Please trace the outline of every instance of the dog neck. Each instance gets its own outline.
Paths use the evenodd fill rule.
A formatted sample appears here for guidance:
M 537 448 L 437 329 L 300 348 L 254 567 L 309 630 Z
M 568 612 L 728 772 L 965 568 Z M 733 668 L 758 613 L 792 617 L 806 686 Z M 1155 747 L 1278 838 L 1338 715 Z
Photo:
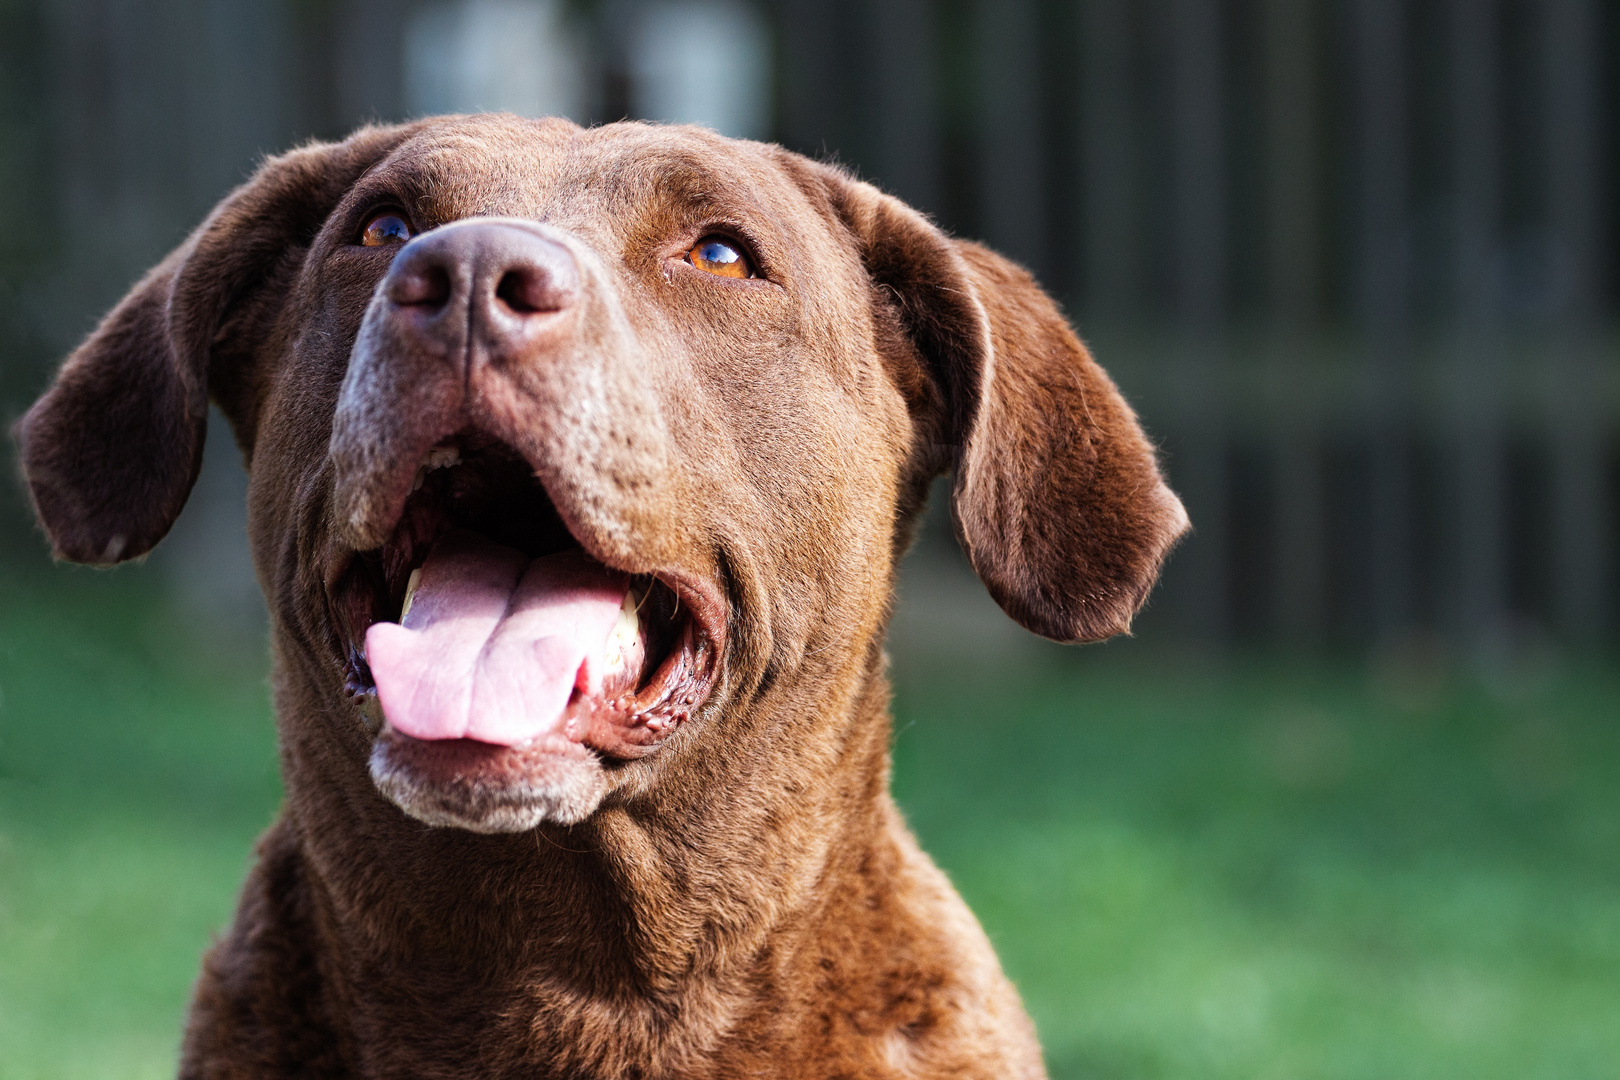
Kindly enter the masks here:
M 909 844 L 888 793 L 890 723 L 881 653 L 875 648 L 844 683 L 851 691 L 807 703 L 802 693 L 764 693 L 749 710 L 727 714 L 737 753 L 700 773 L 671 770 L 668 784 L 610 801 L 583 823 L 494 836 L 423 826 L 377 795 L 352 738 L 320 738 L 307 713 L 290 723 L 302 695 L 286 670 L 277 679 L 288 793 L 286 820 L 315 913 L 308 929 L 316 954 L 328 957 L 341 1026 L 365 1043 L 364 1032 L 447 1029 L 446 1002 L 454 1002 L 448 1029 L 505 1040 L 536 1053 L 579 1055 L 580 1068 L 599 1069 L 624 1054 L 642 1062 L 702 1055 L 762 1000 L 776 965 L 846 900 Z

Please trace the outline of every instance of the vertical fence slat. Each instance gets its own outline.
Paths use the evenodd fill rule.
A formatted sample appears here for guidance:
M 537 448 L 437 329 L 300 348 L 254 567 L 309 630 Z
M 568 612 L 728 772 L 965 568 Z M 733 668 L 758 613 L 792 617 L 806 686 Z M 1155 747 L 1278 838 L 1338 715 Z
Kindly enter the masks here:
M 940 37 L 933 5 L 929 0 L 884 0 L 872 6 L 876 85 L 874 159 L 875 176 L 885 188 L 926 212 L 938 212 L 941 207 L 938 53 Z
M 1172 150 L 1173 290 L 1177 315 L 1185 329 L 1203 335 L 1220 327 L 1225 312 L 1226 270 L 1225 98 L 1220 7 L 1216 0 L 1170 0 L 1169 41 Z
M 1224 351 L 1220 339 L 1226 303 L 1226 168 L 1225 81 L 1221 11 L 1218 0 L 1169 0 L 1165 24 L 1171 167 L 1169 260 L 1171 292 L 1180 339 L 1175 358 L 1182 452 L 1172 464 L 1196 531 L 1182 552 L 1179 585 L 1187 630 L 1209 642 L 1222 642 L 1232 628 L 1230 581 L 1230 479 Z
M 1045 165 L 1041 73 L 1042 38 L 1037 0 L 976 0 L 974 46 L 978 139 L 978 210 L 984 238 L 1033 272 L 1044 284 L 1051 285 Z
M 1373 632 L 1385 635 L 1402 631 L 1413 621 L 1413 561 L 1410 333 L 1409 329 L 1410 245 L 1410 125 L 1407 75 L 1408 31 L 1403 0 L 1352 0 L 1350 11 L 1353 62 L 1356 175 L 1353 296 L 1365 358 L 1361 366 L 1365 378 L 1364 427 L 1368 440 L 1369 502 L 1363 538 L 1368 549 L 1369 595 Z
M 1499 332 L 1501 293 L 1497 275 L 1502 190 L 1498 88 L 1499 15 L 1494 0 L 1446 0 L 1452 221 L 1449 270 L 1454 327 L 1447 395 L 1448 472 L 1453 508 L 1447 545 L 1453 554 L 1447 590 L 1447 622 L 1459 640 L 1479 642 L 1499 629 L 1506 614 L 1506 512 L 1502 421 L 1503 359 Z
M 1135 131 L 1140 124 L 1137 96 L 1132 83 L 1130 0 L 1085 0 L 1079 11 L 1078 83 L 1081 151 L 1079 184 L 1083 202 L 1078 248 L 1082 261 L 1086 313 L 1103 322 L 1126 322 L 1140 316 L 1145 269 Z
M 1265 73 L 1264 130 L 1266 205 L 1265 269 L 1268 304 L 1272 320 L 1292 325 L 1292 333 L 1307 331 L 1315 323 L 1320 285 L 1318 234 L 1317 99 L 1315 72 L 1316 0 L 1264 0 L 1261 15 Z
M 1599 164 L 1598 67 L 1599 18 L 1595 0 L 1546 0 L 1540 29 L 1546 168 L 1544 192 L 1553 294 L 1552 363 L 1556 376 L 1546 419 L 1552 451 L 1553 618 L 1569 640 L 1588 645 L 1603 632 L 1610 587 L 1612 541 L 1603 460 L 1603 424 L 1599 410 L 1595 324 L 1598 317 L 1601 225 Z
M 365 122 L 383 121 L 398 118 L 403 108 L 404 94 L 403 64 L 405 23 L 396 0 L 345 0 L 336 26 L 338 47 L 334 52 L 335 71 L 335 99 L 342 127 L 346 129 Z
M 776 14 L 779 44 L 777 82 L 779 95 L 777 137 L 789 147 L 812 156 L 849 149 L 840 146 L 839 131 L 840 74 L 835 60 L 839 56 L 837 25 L 829 5 L 818 0 L 778 0 Z
M 1316 323 L 1320 284 L 1317 140 L 1318 111 L 1315 78 L 1315 40 L 1317 9 L 1316 0 L 1265 0 L 1260 12 L 1264 69 L 1265 283 L 1272 330 L 1270 375 L 1282 406 L 1274 411 L 1270 443 L 1275 490 L 1272 619 L 1274 628 L 1296 645 L 1320 641 L 1325 617 L 1325 546 L 1320 417 L 1314 414 L 1309 350 Z

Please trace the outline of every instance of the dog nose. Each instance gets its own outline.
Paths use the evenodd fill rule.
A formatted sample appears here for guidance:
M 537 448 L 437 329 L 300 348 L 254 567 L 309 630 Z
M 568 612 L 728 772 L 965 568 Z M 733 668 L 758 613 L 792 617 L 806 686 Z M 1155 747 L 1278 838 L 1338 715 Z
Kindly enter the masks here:
M 381 289 L 393 308 L 389 316 L 404 322 L 406 331 L 448 359 L 460 359 L 470 338 L 472 360 L 503 360 L 519 353 L 578 299 L 580 284 L 575 258 L 562 244 L 521 223 L 470 219 L 433 229 L 409 241 L 397 254 Z

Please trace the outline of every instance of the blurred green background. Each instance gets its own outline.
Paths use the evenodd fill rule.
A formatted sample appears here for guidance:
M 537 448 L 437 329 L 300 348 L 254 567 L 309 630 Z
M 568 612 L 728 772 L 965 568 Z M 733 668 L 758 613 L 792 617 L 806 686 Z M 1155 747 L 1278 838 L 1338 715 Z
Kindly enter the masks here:
M 988 663 L 930 652 L 897 656 L 895 791 L 917 833 L 981 918 L 1037 1022 L 1054 1077 L 1607 1079 L 1620 1059 L 1620 686 L 1613 666 L 1544 656 L 1484 679 L 1450 668 L 1440 656 L 1306 662 L 1248 655 L 1208 660 L 1140 642 L 1086 650 L 1032 649 Z M 0 1076 L 8 1080 L 162 1077 L 172 1072 L 181 1016 L 201 951 L 227 920 L 255 838 L 279 803 L 262 647 L 202 633 L 146 567 L 106 574 L 75 570 L 6 572 L 0 645 Z
M 1067 308 L 1154 433 L 1197 525 L 1131 640 L 1076 651 L 1036 642 L 1000 614 L 962 563 L 939 500 L 907 565 L 891 640 L 896 682 L 895 790 L 911 822 L 983 921 L 1028 1002 L 1056 1077 L 1614 1077 L 1620 1053 L 1620 377 L 1614 330 L 1620 298 L 1620 2 L 1588 0 L 0 0 L 0 185 L 11 211 L 0 234 L 0 419 L 17 416 L 93 321 L 265 154 L 372 119 L 472 109 L 694 121 L 834 159 L 1031 267 Z M 51 566 L 15 483 L 0 483 L 0 1080 L 169 1075 L 189 984 L 280 798 L 267 694 L 264 618 L 246 553 L 238 456 L 218 422 L 191 505 L 149 561 L 110 573 Z

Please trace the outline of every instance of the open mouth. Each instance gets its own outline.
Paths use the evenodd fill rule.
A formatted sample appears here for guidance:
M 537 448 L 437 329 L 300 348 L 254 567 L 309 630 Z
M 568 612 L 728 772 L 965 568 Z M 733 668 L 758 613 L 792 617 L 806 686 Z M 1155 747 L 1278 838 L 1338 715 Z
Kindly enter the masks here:
M 719 641 L 715 619 L 702 617 L 703 592 L 670 573 L 624 573 L 593 558 L 570 532 L 528 463 L 511 447 L 478 431 L 466 431 L 434 445 L 421 463 L 393 533 L 380 549 L 354 553 L 329 581 L 330 596 L 346 650 L 348 690 L 373 722 L 387 721 L 382 736 L 449 758 L 548 744 L 583 746 L 613 760 L 651 753 L 706 698 L 712 682 Z

